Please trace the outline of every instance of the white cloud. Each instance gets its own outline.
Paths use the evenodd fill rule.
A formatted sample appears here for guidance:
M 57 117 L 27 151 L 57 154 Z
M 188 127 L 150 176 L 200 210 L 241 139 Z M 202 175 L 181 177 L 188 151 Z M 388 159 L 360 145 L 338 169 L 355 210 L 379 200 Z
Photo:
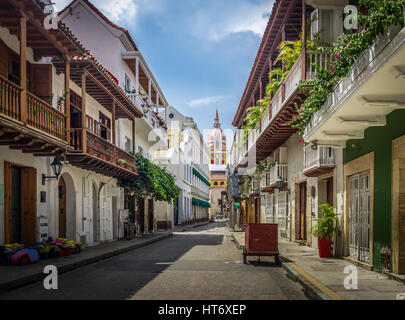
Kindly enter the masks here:
M 137 13 L 138 7 L 134 0 L 91 0 L 91 3 L 97 7 L 101 11 L 112 21 L 118 24 L 121 22 L 133 22 L 134 19 Z M 57 11 L 61 10 L 72 1 L 68 0 L 54 0 Z
M 211 6 L 198 11 L 190 16 L 189 22 L 193 35 L 198 38 L 207 39 L 213 41 L 219 41 L 229 35 L 244 32 L 251 32 L 259 36 L 262 36 L 268 21 L 273 1 L 266 1 L 260 4 L 244 2 L 240 3 L 237 0 L 236 3 L 229 3 L 229 5 L 215 7 L 218 5 Z
M 196 99 L 194 99 L 188 102 L 187 103 L 188 106 L 193 107 L 198 107 L 210 105 L 217 103 L 220 100 L 224 98 L 224 96 L 211 96 L 202 98 Z

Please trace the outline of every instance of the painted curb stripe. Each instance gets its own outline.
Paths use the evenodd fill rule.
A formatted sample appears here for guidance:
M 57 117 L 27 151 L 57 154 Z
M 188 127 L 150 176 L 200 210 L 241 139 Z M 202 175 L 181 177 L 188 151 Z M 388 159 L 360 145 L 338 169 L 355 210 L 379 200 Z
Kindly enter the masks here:
M 315 286 L 322 292 L 334 300 L 344 300 L 344 298 L 342 297 L 334 291 L 322 283 L 314 277 L 300 267 L 294 263 L 288 263 L 288 265 L 292 267 L 294 269 L 300 274 L 307 280 Z

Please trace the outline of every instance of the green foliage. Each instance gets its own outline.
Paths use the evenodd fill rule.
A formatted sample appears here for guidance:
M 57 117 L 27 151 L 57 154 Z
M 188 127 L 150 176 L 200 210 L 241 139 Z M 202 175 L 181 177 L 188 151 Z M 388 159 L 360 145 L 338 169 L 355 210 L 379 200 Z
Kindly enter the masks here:
M 301 107 L 296 106 L 299 115 L 290 122 L 292 127 L 298 129 L 299 133 L 303 134 L 311 119 L 313 114 L 321 108 L 327 100 L 329 96 L 334 90 L 338 82 L 347 75 L 361 53 L 370 47 L 376 39 L 378 35 L 384 34 L 388 27 L 399 24 L 404 27 L 404 10 L 405 0 L 387 0 L 383 1 L 367 0 L 359 0 L 359 5 L 368 8 L 368 15 L 359 14 L 359 24 L 364 28 L 360 33 L 344 34 L 339 37 L 336 44 L 332 47 L 325 47 L 319 48 L 320 51 L 332 53 L 335 58 L 335 62 L 330 65 L 328 70 L 315 65 L 317 73 L 315 79 L 302 83 L 307 89 L 310 84 L 310 95 Z
M 342 233 L 338 225 L 338 219 L 339 215 L 335 213 L 334 209 L 329 203 L 325 203 L 318 206 L 322 210 L 320 218 L 314 220 L 318 223 L 313 226 L 311 231 L 314 236 L 319 237 L 326 237 L 330 239 L 336 234 L 339 235 Z
M 281 42 L 279 47 L 280 51 L 275 63 L 283 62 L 284 68 L 284 73 L 282 68 L 279 67 L 272 70 L 269 75 L 269 82 L 266 87 L 265 92 L 265 97 L 262 99 L 257 101 L 257 105 L 247 109 L 248 114 L 245 119 L 246 124 L 242 126 L 243 132 L 242 138 L 236 147 L 241 147 L 247 140 L 250 131 L 256 128 L 264 113 L 270 106 L 271 99 L 277 92 L 290 71 L 301 54 L 303 48 L 302 35 L 301 33 L 300 39 L 296 41 L 285 41 Z M 313 40 L 307 40 L 307 50 L 314 50 L 317 46 L 319 41 L 319 37 L 317 34 Z
M 138 174 L 133 180 L 120 180 L 119 185 L 129 191 L 134 193 L 135 197 L 139 199 L 150 197 L 157 201 L 163 201 L 169 203 L 176 203 L 175 201 L 179 195 L 179 189 L 175 184 L 175 177 L 165 169 L 154 164 L 149 160 L 138 153 L 135 154 Z

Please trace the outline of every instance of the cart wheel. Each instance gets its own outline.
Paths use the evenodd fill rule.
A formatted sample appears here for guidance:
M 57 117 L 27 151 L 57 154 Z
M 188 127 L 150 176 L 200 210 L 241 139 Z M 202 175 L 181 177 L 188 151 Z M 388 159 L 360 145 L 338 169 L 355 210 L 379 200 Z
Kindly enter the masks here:
M 247 264 L 247 255 L 245 247 L 243 250 L 243 263 L 246 264 Z
M 280 260 L 279 255 L 275 255 L 275 263 L 276 265 L 280 265 Z

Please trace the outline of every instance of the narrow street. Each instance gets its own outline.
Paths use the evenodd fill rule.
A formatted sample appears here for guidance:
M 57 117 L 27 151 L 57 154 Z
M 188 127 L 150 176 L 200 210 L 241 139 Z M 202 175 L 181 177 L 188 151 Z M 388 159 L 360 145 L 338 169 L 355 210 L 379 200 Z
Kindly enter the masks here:
M 58 290 L 44 290 L 42 282 L 10 291 L 0 296 L 0 299 L 116 299 L 133 299 L 137 300 L 150 299 L 177 299 L 182 300 L 213 299 L 217 300 L 270 299 L 307 299 L 300 285 L 288 279 L 285 272 L 281 267 L 273 265 L 273 258 L 262 258 L 260 263 L 255 257 L 251 258 L 251 264 L 243 266 L 241 251 L 237 248 L 225 226 L 225 222 L 218 222 L 183 232 L 177 232 L 170 238 L 110 259 L 106 260 L 60 275 L 58 285 Z

